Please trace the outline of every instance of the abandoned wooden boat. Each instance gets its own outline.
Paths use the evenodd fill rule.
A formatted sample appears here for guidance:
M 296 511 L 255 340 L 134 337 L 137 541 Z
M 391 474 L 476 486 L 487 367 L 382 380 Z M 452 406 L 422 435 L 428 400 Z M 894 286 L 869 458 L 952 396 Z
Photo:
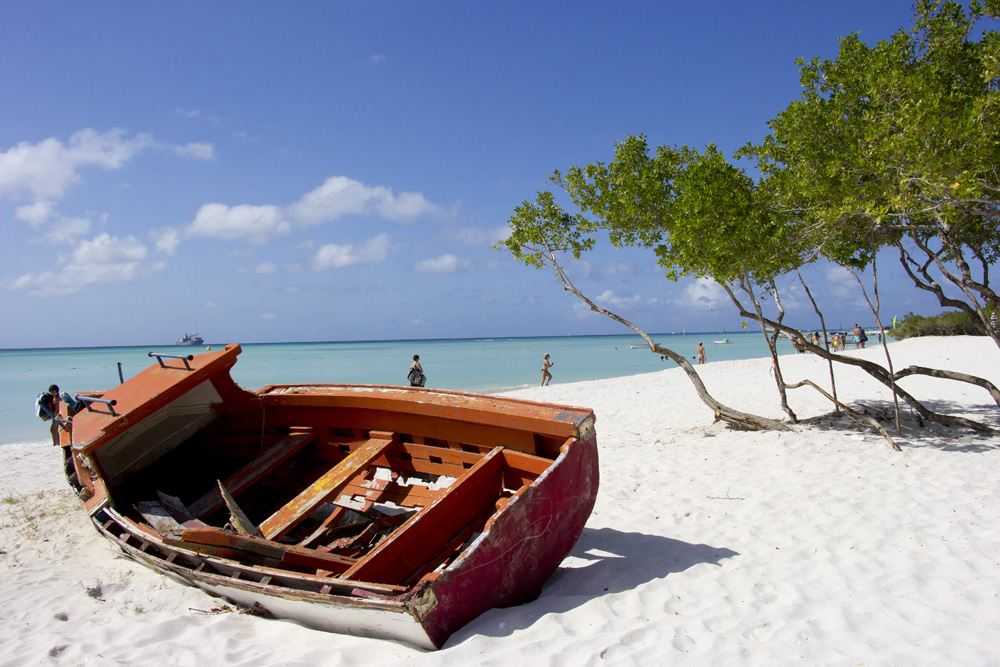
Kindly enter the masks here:
M 192 356 L 156 355 L 157 363 L 111 390 L 80 395 L 88 408 L 75 415 L 63 441 L 68 480 L 79 493 L 96 528 L 131 558 L 242 606 L 324 630 L 397 640 L 428 649 L 440 647 L 453 632 L 486 610 L 532 601 L 577 541 L 594 504 L 599 482 L 594 416 L 591 410 L 434 389 L 330 384 L 274 385 L 252 392 L 238 387 L 229 374 L 241 349 L 232 344 L 223 350 Z

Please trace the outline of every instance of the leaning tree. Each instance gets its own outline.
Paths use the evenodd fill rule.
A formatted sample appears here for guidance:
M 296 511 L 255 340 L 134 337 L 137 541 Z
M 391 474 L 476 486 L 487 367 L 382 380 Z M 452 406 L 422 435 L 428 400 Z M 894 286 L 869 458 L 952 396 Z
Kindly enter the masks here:
M 990 325 L 990 315 L 1000 307 L 1000 297 L 990 284 L 990 271 L 1000 254 L 1000 37 L 996 31 L 974 32 L 986 20 L 1000 16 L 1000 0 L 971 1 L 968 11 L 951 0 L 920 0 L 915 6 L 914 26 L 870 47 L 856 34 L 843 38 L 836 59 L 799 61 L 803 95 L 769 122 L 770 133 L 760 145 L 748 145 L 737 154 L 755 158 L 763 175 L 762 193 L 771 208 L 802 220 L 801 233 L 813 236 L 809 244 L 827 258 L 853 268 L 869 267 L 879 249 L 896 247 L 902 267 L 917 288 L 934 294 L 941 305 L 969 312 L 1000 347 L 1000 333 Z
M 593 308 L 641 334 L 654 352 L 671 358 L 685 370 L 704 402 L 714 409 L 716 417 L 747 428 L 779 428 L 781 423 L 744 413 L 722 404 L 709 395 L 686 357 L 655 343 L 639 326 L 596 304 L 573 284 L 564 266 L 566 256 L 578 258 L 595 247 L 599 235 L 604 236 L 616 247 L 635 246 L 651 249 L 669 278 L 710 277 L 723 286 L 742 315 L 757 319 L 767 330 L 797 338 L 798 330 L 782 323 L 780 306 L 778 319 L 765 317 L 758 298 L 761 293 L 777 295 L 776 278 L 816 258 L 816 250 L 802 244 L 811 237 L 800 233 L 798 220 L 772 212 L 758 203 L 756 184 L 710 145 L 704 154 L 689 148 L 658 147 L 651 155 L 644 136 L 618 141 L 613 161 L 572 168 L 565 174 L 555 171 L 548 179 L 564 190 L 579 212 L 571 214 L 558 204 L 552 191 L 540 192 L 535 200 L 517 207 L 509 222 L 511 233 L 502 246 L 527 265 L 552 268 L 563 285 Z M 823 347 L 800 342 L 827 360 L 859 366 L 904 399 L 926 420 L 981 429 L 987 427 L 964 418 L 936 414 L 896 385 L 892 373 L 874 362 L 832 354 Z M 813 383 L 785 384 L 774 352 L 775 377 L 786 412 L 795 419 L 785 399 L 784 389 L 807 384 L 823 391 Z M 857 414 L 824 391 L 825 395 L 850 413 Z M 748 306 L 737 293 L 750 297 Z

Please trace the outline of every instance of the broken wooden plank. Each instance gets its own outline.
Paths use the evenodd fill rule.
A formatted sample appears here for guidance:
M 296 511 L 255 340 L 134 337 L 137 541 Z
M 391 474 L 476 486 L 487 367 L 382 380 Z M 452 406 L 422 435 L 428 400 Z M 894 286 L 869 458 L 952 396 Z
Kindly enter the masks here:
M 381 488 L 373 489 L 353 483 L 349 483 L 342 489 L 342 493 L 353 498 L 359 496 L 371 501 L 382 503 L 391 502 L 401 507 L 423 507 L 447 492 L 450 486 L 436 489 L 431 489 L 427 486 L 419 484 L 402 485 L 395 482 L 390 482 Z
M 162 535 L 172 535 L 179 536 L 184 530 L 183 526 L 177 521 L 173 517 L 161 503 L 154 501 L 141 501 L 134 504 L 135 508 L 143 517 L 149 525 Z
M 273 445 L 234 474 L 227 478 L 224 483 L 231 494 L 238 495 L 293 455 L 317 436 L 315 428 L 307 428 L 293 428 L 291 433 Z M 189 511 L 196 517 L 203 519 L 222 508 L 224 502 L 218 488 L 213 488 L 190 506 Z
M 233 534 L 214 527 L 189 529 L 181 534 L 181 539 L 185 547 L 204 552 L 210 549 L 224 550 L 238 556 L 238 552 L 245 552 L 251 556 L 244 558 L 252 562 L 259 560 L 254 557 L 262 557 L 285 563 L 337 572 L 343 572 L 355 563 L 354 559 L 330 553 L 270 541 L 262 538 Z M 235 560 L 244 560 L 238 557 Z
M 264 521 L 259 528 L 267 539 L 278 539 L 286 534 L 320 505 L 339 492 L 354 476 L 363 471 L 377 458 L 398 442 L 398 434 L 389 432 L 371 431 L 369 440 L 362 446 L 351 452 L 345 459 L 325 473 L 315 482 Z
M 238 505 L 221 481 L 219 481 L 218 485 L 221 496 L 229 510 L 232 526 L 240 533 L 244 535 L 256 537 L 263 537 L 262 532 L 258 528 L 246 515 Z
M 470 469 L 451 487 L 450 491 L 416 513 L 354 566 L 344 574 L 344 578 L 395 584 L 401 584 L 433 557 L 461 530 L 486 511 L 500 495 L 503 460 L 501 447 L 496 447 Z
M 327 517 L 315 531 L 303 540 L 299 542 L 298 546 L 303 547 L 312 547 L 313 543 L 331 527 L 335 525 L 348 510 L 342 507 L 336 507 Z

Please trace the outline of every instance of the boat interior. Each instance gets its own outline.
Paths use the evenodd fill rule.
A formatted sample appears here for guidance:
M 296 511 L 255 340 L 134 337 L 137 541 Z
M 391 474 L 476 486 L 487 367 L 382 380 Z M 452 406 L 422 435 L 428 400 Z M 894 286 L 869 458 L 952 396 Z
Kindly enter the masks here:
M 185 558 L 185 552 L 208 557 L 207 565 L 228 576 L 233 572 L 232 563 L 311 576 L 377 584 L 402 591 L 445 567 L 488 527 L 492 517 L 548 468 L 573 437 L 540 434 L 521 427 L 433 417 L 400 410 L 379 410 L 350 400 L 340 408 L 332 398 L 309 405 L 287 397 L 291 393 L 323 398 L 321 387 L 271 387 L 259 392 L 259 404 L 216 415 L 194 432 L 147 433 L 127 446 L 108 446 L 93 453 L 104 472 L 112 519 L 105 526 L 119 540 L 145 550 L 161 545 L 158 558 Z M 158 442 L 153 452 L 134 443 Z M 162 545 L 179 549 L 172 557 Z

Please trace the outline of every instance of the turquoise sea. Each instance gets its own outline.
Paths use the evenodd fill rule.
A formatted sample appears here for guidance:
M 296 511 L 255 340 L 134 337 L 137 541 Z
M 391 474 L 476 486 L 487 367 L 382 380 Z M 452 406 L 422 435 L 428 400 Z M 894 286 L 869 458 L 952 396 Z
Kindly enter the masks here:
M 405 377 L 413 355 L 419 353 L 429 387 L 491 393 L 540 384 L 542 356 L 548 352 L 554 362 L 552 383 L 609 378 L 650 372 L 676 366 L 643 348 L 631 348 L 644 342 L 638 335 L 620 335 L 520 338 L 500 338 L 353 342 L 241 344 L 243 350 L 232 372 L 235 381 L 251 391 L 270 384 L 321 382 L 408 385 Z M 125 380 L 155 362 L 147 353 L 197 354 L 206 348 L 169 346 L 0 350 L 0 449 L 50 444 L 48 425 L 34 415 L 34 398 L 53 382 L 69 393 L 109 389 L 119 383 L 119 363 Z M 653 334 L 655 342 L 693 358 L 699 340 L 705 343 L 709 362 L 769 356 L 761 333 Z M 785 339 L 778 345 L 781 353 L 792 353 L 791 344 Z M 213 350 L 224 346 L 226 342 L 212 343 Z M 728 337 L 730 344 L 714 344 Z

